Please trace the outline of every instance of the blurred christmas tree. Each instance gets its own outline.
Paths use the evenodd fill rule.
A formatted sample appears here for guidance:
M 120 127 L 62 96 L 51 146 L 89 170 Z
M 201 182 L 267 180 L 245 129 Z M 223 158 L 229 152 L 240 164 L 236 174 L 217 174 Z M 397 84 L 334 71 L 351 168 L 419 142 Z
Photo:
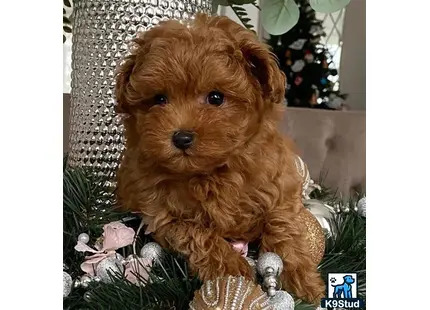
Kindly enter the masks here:
M 343 108 L 346 95 L 340 93 L 339 86 L 335 81 L 338 71 L 333 60 L 332 56 L 325 45 L 321 42 L 322 38 L 326 36 L 323 26 L 323 21 L 318 19 L 315 12 L 311 7 L 308 0 L 296 0 L 300 10 L 300 17 L 298 22 L 293 28 L 283 35 L 277 36 L 272 35 L 268 42 L 272 47 L 280 62 L 280 68 L 285 72 L 287 79 L 287 90 L 286 95 L 287 105 L 293 107 L 316 108 L 338 110 Z

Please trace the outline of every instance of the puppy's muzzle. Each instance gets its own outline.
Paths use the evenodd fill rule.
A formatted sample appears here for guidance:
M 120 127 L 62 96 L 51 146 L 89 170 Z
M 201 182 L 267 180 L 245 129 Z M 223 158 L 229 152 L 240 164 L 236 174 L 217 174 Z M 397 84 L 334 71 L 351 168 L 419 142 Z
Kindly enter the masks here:
M 187 149 L 192 146 L 194 139 L 194 133 L 189 131 L 184 131 L 180 130 L 175 132 L 174 133 L 172 137 L 172 141 L 175 147 L 179 149 L 183 150 Z

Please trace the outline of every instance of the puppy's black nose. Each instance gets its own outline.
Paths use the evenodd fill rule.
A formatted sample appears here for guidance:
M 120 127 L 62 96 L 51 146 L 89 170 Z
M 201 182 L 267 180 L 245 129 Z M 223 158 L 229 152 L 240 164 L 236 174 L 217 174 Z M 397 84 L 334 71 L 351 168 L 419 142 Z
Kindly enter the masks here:
M 188 148 L 192 145 L 194 137 L 194 135 L 192 132 L 186 131 L 175 131 L 172 137 L 173 144 L 179 149 L 180 149 L 184 150 Z

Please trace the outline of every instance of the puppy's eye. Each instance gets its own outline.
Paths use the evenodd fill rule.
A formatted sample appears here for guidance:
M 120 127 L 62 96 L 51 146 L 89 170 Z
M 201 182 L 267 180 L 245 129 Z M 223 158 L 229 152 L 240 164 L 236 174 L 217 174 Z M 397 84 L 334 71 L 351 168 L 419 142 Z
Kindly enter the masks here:
M 158 105 L 162 105 L 167 104 L 168 100 L 167 101 L 167 96 L 160 94 L 154 96 L 154 103 Z
M 207 103 L 218 106 L 222 104 L 224 101 L 224 94 L 218 91 L 213 91 L 209 93 L 207 97 Z

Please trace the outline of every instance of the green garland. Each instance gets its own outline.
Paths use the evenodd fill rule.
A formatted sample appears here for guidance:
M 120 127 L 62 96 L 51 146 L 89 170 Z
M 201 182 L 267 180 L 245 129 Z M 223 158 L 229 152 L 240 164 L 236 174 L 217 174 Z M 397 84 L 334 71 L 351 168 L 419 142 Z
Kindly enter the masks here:
M 75 288 L 63 302 L 63 309 L 101 309 L 106 310 L 163 309 L 188 310 L 188 305 L 193 297 L 195 291 L 199 289 L 202 283 L 196 275 L 189 274 L 186 260 L 174 253 L 165 253 L 162 264 L 154 266 L 150 273 L 150 281 L 144 286 L 137 286 L 125 279 L 122 274 L 112 275 L 112 283 L 91 283 L 87 289 Z M 83 274 L 79 266 L 84 261 L 84 255 L 74 250 L 78 234 L 86 232 L 93 243 L 101 235 L 103 225 L 113 221 L 121 221 L 136 231 L 141 219 L 132 214 L 121 212 L 115 209 L 114 194 L 110 192 L 106 186 L 106 178 L 98 176 L 90 170 L 81 168 L 72 169 L 67 167 L 66 158 L 64 163 L 63 186 L 63 262 L 66 267 L 66 271 L 75 279 Z M 325 279 L 328 272 L 358 272 L 358 292 L 359 298 L 365 299 L 366 287 L 366 268 L 365 264 L 366 248 L 365 219 L 353 211 L 339 215 L 337 222 L 339 235 L 331 249 L 327 249 L 319 268 Z M 316 308 L 297 299 L 295 310 Z M 147 236 L 139 236 L 137 244 L 139 248 L 144 244 L 152 240 Z M 131 246 L 121 249 L 120 253 L 125 257 L 132 252 Z M 329 201 L 334 201 L 332 196 Z

